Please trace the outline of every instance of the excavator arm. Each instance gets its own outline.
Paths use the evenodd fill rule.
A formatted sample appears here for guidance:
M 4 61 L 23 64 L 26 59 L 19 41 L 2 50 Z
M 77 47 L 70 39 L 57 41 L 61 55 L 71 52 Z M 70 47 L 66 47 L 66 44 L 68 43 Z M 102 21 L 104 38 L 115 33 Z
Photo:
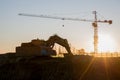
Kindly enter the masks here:
M 66 48 L 64 49 L 66 49 L 68 53 L 72 55 L 72 53 L 70 49 L 70 47 L 68 43 L 67 39 L 64 39 L 58 36 L 58 35 L 54 35 L 50 37 L 46 42 L 48 44 L 45 44 L 49 47 L 53 48 L 55 43 L 56 43 L 64 47 Z

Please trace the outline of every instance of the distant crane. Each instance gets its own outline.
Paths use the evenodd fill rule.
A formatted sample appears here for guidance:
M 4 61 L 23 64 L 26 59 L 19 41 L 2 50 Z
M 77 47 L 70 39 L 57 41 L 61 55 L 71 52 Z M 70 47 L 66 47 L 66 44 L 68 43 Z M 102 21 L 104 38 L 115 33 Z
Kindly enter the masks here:
M 48 18 L 54 19 L 67 20 L 77 21 L 81 21 L 92 22 L 92 25 L 94 29 L 94 52 L 95 54 L 98 53 L 98 22 L 103 23 L 107 23 L 112 24 L 112 20 L 97 20 L 97 12 L 95 11 L 93 11 L 94 16 L 94 20 L 89 20 L 76 18 L 72 18 L 62 17 L 53 16 L 47 15 L 38 15 L 30 14 L 20 13 L 17 15 L 26 16 L 35 17 Z

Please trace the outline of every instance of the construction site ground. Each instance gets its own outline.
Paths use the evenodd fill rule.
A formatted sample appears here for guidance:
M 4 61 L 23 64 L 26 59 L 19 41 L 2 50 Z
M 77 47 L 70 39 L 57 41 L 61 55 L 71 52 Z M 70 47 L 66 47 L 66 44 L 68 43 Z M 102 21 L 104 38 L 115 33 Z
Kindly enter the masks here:
M 13 61 L 15 60 L 11 58 L 10 60 L 14 60 L 10 62 L 10 61 L 0 64 L 0 80 L 120 80 L 120 57 L 111 57 L 106 58 L 104 57 L 100 57 L 82 56 L 77 56 L 61 58 L 42 57 L 37 56 L 39 57 L 24 58 L 20 60 L 16 61 Z

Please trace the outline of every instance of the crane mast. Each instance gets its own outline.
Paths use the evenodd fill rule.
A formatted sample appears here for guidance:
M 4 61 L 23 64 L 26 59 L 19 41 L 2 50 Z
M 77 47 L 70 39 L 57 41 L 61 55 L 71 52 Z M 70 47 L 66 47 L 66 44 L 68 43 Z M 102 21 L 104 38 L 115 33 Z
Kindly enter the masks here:
M 95 21 L 92 23 L 94 28 L 94 54 L 97 54 L 98 52 L 98 31 L 97 18 L 97 12 L 95 10 L 93 13 L 95 16 Z
M 79 21 L 93 22 L 92 23 L 92 25 L 94 29 L 94 54 L 97 54 L 98 52 L 98 22 L 101 23 L 107 23 L 112 24 L 112 20 L 97 20 L 97 12 L 95 11 L 93 11 L 94 16 L 94 20 L 81 19 L 77 18 L 73 18 L 61 17 L 54 16 L 46 15 L 38 15 L 30 14 L 20 13 L 17 15 L 26 16 L 35 17 L 48 18 L 54 19 L 65 20 Z

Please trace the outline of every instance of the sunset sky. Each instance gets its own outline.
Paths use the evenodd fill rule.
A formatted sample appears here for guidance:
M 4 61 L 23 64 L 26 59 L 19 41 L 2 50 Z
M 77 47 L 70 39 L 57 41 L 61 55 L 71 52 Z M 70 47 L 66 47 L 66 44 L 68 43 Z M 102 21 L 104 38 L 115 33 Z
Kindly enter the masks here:
M 92 11 L 97 11 L 98 13 L 98 19 L 103 20 L 113 20 L 113 24 L 111 25 L 110 25 L 106 23 L 100 23 L 98 24 L 99 42 L 99 51 L 120 51 L 120 33 L 119 35 L 120 29 L 120 0 L 0 0 L 0 53 L 13 52 L 15 52 L 15 48 L 16 46 L 20 46 L 22 42 L 29 42 L 33 39 L 40 38 L 38 39 L 43 39 L 47 40 L 51 35 L 56 34 L 57 34 L 62 37 L 67 39 L 72 46 L 78 49 L 84 48 L 87 51 L 93 51 L 93 28 L 91 24 L 93 24 L 91 22 L 77 21 L 66 21 L 51 19 L 32 17 L 20 16 L 17 14 L 21 13 L 24 13 L 40 15 L 42 14 L 47 15 L 64 17 L 77 18 L 91 20 L 95 19 L 94 18 L 94 14 L 93 16 Z M 64 27 L 61 26 L 64 25 Z

